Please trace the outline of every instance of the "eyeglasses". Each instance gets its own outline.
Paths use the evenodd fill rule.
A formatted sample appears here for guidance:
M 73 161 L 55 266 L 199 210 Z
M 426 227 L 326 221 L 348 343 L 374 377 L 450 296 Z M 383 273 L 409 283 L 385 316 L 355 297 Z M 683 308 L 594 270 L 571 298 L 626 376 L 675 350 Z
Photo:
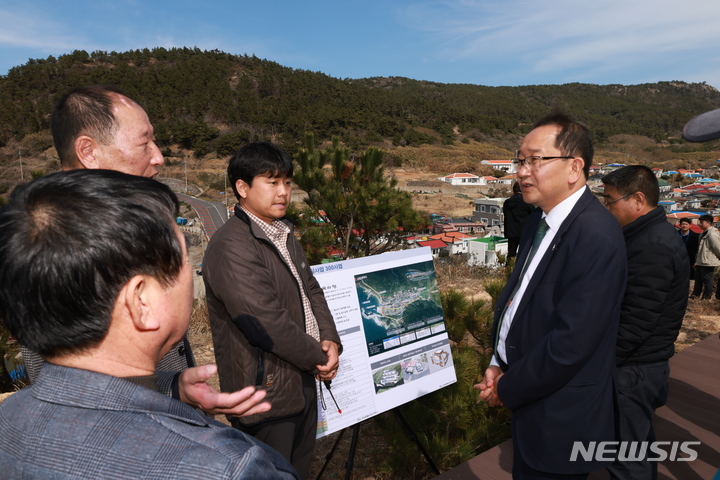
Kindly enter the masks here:
M 528 156 L 523 159 L 517 158 L 511 159 L 511 162 L 519 168 L 525 165 L 531 168 L 535 167 L 542 160 L 565 159 L 569 159 L 576 158 L 573 156 Z
M 604 206 L 607 207 L 615 203 L 632 195 L 634 194 L 632 193 L 628 194 L 609 202 L 607 200 L 609 199 L 605 198 L 604 199 Z

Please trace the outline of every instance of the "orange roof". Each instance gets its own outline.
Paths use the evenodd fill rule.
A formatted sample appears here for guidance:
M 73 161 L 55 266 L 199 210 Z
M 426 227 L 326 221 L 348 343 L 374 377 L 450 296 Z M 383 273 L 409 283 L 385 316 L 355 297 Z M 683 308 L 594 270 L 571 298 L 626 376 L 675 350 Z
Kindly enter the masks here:
M 440 240 L 430 240 L 428 241 L 419 241 L 418 244 L 424 247 L 437 248 L 442 248 L 447 247 L 447 244 Z
M 476 175 L 467 173 L 455 173 L 448 175 L 443 178 L 478 178 Z
M 452 232 L 446 232 L 445 235 L 451 237 L 462 239 L 463 238 L 472 238 L 472 236 L 461 232 L 457 232 L 456 231 Z
M 458 240 L 461 240 L 465 238 L 475 238 L 460 232 L 445 232 L 428 237 L 434 240 L 441 240 L 446 243 L 453 243 Z

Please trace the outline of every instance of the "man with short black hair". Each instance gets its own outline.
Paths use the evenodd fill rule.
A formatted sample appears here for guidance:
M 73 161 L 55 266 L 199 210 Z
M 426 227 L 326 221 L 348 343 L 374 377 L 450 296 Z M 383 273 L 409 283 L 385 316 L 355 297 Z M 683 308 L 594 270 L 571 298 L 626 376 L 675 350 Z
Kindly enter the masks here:
M 663 208 L 658 206 L 659 186 L 657 179 L 648 167 L 636 165 L 620 168 L 603 177 L 605 205 L 617 220 L 622 228 L 627 250 L 628 276 L 621 312 L 616 349 L 616 365 L 615 376 L 618 431 L 619 440 L 625 442 L 654 442 L 656 438 L 652 424 L 654 410 L 666 404 L 668 396 L 669 360 L 674 354 L 674 343 L 680 330 L 686 309 L 690 267 L 685 249 L 674 228 L 668 221 Z M 645 460 L 633 461 L 616 460 L 608 469 L 614 480 L 657 479 L 657 462 Z
M 516 257 L 517 250 L 524 225 L 530 215 L 536 208 L 528 204 L 523 199 L 521 189 L 519 184 L 516 181 L 513 185 L 513 195 L 503 202 L 504 236 L 508 239 L 508 259 Z
M 691 230 L 692 222 L 690 218 L 684 217 L 680 219 L 678 227 L 678 232 L 686 248 L 690 269 L 690 280 L 695 279 L 695 260 L 698 248 L 699 238 L 699 234 Z
M 256 437 L 276 449 L 290 461 L 303 478 L 307 477 L 314 450 L 317 427 L 317 407 L 315 378 L 328 382 L 335 377 L 342 345 L 322 289 L 313 275 L 301 245 L 294 236 L 292 224 L 284 217 L 290 202 L 293 160 L 285 150 L 269 142 L 254 142 L 238 150 L 229 161 L 228 176 L 238 202 L 234 216 L 214 234 L 208 245 L 203 262 L 203 278 L 205 282 L 211 325 L 222 390 L 233 390 L 242 385 L 252 384 L 267 391 L 267 398 L 273 405 L 272 411 L 242 418 L 230 418 L 233 426 Z
M 612 379 L 617 328 L 626 274 L 626 253 L 620 229 L 615 220 L 586 186 L 594 150 L 588 128 L 560 113 L 554 113 L 540 120 L 524 139 L 514 161 L 524 201 L 537 207 L 526 224 L 520 243 L 516 266 L 496 304 L 492 340 L 495 349 L 491 365 L 476 388 L 481 390 L 480 397 L 492 406 L 503 404 L 512 411 L 513 479 L 586 479 L 589 472 L 605 467 L 607 461 L 572 459 L 573 448 L 579 441 L 586 449 L 591 442 L 615 441 Z
M 0 213 L 0 318 L 18 341 L 40 353 L 46 362 L 35 383 L 7 398 L 0 407 L 0 469 L 4 478 L 95 478 L 213 479 L 298 478 L 291 466 L 276 452 L 248 436 L 207 417 L 179 401 L 157 392 L 156 368 L 161 358 L 184 336 L 190 320 L 193 301 L 192 272 L 183 235 L 174 223 L 179 201 L 167 186 L 146 178 L 105 170 L 78 170 L 48 175 L 14 189 L 7 206 Z M 248 414 L 258 413 L 251 398 Z

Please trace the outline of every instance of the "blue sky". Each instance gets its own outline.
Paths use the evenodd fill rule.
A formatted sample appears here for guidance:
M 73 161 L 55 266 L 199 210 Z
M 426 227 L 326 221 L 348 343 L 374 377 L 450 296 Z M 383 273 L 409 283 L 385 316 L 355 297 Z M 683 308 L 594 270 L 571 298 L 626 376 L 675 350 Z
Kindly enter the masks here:
M 183 0 L 27 0 L 23 2 L 0 0 L 0 75 L 32 58 L 45 58 L 81 50 L 123 51 L 140 48 L 196 46 L 206 50 L 216 49 L 235 54 L 254 54 L 292 68 L 323 72 L 337 78 L 359 78 L 379 76 L 399 76 L 439 82 L 490 85 L 560 84 L 574 82 L 605 84 L 632 84 L 676 80 L 703 82 L 720 89 L 720 1 L 712 0 L 599 0 L 594 2 L 571 0 L 460 0 L 450 1 L 334 0 L 191 1 Z

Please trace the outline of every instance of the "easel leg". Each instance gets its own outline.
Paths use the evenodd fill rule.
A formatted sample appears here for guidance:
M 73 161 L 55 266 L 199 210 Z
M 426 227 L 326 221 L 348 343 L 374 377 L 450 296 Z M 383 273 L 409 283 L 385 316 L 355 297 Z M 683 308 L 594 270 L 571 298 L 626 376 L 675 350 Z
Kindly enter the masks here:
M 353 426 L 353 434 L 351 442 L 350 449 L 348 455 L 348 459 L 345 466 L 346 472 L 345 480 L 350 480 L 351 473 L 354 465 L 354 457 L 356 449 L 358 436 L 359 435 L 360 423 L 358 423 Z
M 338 436 L 332 448 L 325 458 L 325 462 L 316 479 L 316 480 L 320 480 L 321 477 L 328 465 L 344 434 L 346 429 L 343 429 Z
M 425 449 L 417 436 L 407 421 L 398 408 L 393 409 L 401 422 L 409 433 L 410 438 L 414 441 L 435 473 L 438 475 L 441 473 L 426 450 Z

